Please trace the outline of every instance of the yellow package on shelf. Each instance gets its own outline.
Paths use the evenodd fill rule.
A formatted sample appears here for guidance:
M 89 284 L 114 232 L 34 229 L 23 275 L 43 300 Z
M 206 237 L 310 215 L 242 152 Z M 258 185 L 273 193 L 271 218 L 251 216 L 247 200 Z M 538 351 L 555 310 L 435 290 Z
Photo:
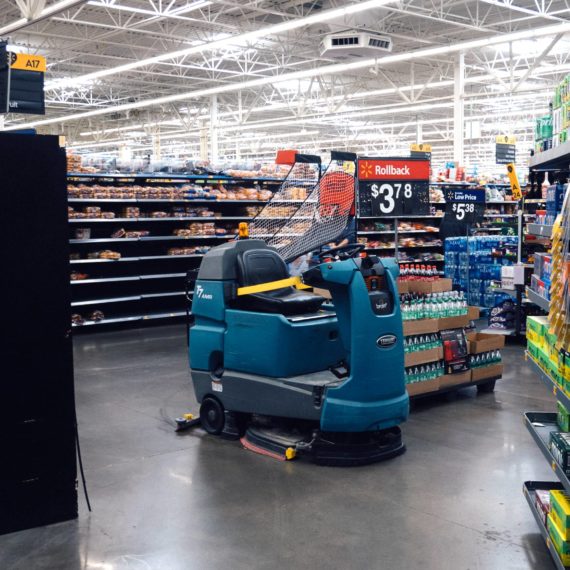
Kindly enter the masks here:
M 550 490 L 550 497 L 551 511 L 555 513 L 558 519 L 557 523 L 562 531 L 566 531 L 566 529 L 570 529 L 570 495 L 565 491 L 556 489 Z
M 568 567 L 570 564 L 570 543 L 565 540 L 563 532 L 556 523 L 550 512 L 547 519 L 547 524 L 549 535 L 563 565 Z
M 548 329 L 548 321 L 546 316 L 528 316 L 526 323 L 526 336 L 528 340 L 539 347 L 545 346 L 545 336 Z

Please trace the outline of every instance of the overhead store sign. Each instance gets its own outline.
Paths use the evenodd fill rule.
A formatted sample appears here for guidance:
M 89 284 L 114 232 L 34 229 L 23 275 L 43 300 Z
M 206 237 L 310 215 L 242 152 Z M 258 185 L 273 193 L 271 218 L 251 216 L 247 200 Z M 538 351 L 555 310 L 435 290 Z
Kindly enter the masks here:
M 359 159 L 358 164 L 359 196 L 359 210 L 361 216 L 384 216 L 425 215 L 429 214 L 429 185 L 430 163 L 428 159 L 411 158 L 387 158 L 383 159 L 369 158 Z
M 0 113 L 45 114 L 44 78 L 47 67 L 44 56 L 8 52 L 4 43 L 0 48 Z
M 502 135 L 496 137 L 496 164 L 505 164 L 514 163 L 516 160 L 516 140 L 514 136 Z
M 467 225 L 475 223 L 482 219 L 485 211 L 485 189 L 448 188 L 449 187 L 444 190 L 446 204 L 445 219 L 458 223 L 462 223 Z
M 421 158 L 431 160 L 432 148 L 430 144 L 422 143 L 417 144 L 410 144 L 410 156 L 416 158 Z

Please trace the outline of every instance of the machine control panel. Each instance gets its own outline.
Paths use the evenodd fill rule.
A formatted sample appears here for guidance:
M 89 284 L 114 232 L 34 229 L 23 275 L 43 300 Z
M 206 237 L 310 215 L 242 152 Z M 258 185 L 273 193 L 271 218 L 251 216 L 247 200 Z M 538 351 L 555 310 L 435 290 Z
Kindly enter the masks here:
M 388 282 L 386 276 L 386 271 L 380 259 L 376 256 L 368 256 L 361 259 L 360 266 L 360 270 L 367 286 L 369 298 L 373 312 L 378 315 L 387 315 L 392 313 L 394 309 L 394 299 L 392 294 L 389 289 Z

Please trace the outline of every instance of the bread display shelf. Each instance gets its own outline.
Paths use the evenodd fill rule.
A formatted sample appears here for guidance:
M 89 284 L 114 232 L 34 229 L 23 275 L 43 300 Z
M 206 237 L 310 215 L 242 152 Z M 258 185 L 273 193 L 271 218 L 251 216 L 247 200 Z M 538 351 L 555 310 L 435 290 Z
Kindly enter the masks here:
M 71 173 L 67 178 L 74 196 L 67 198 L 71 217 L 69 221 L 70 266 L 75 274 L 71 282 L 74 332 L 86 327 L 92 331 L 98 329 L 96 325 L 133 324 L 140 327 L 145 321 L 166 321 L 186 315 L 186 275 L 198 269 L 202 257 L 210 248 L 234 238 L 239 222 L 248 221 L 268 202 L 257 198 L 255 193 L 273 191 L 283 180 L 276 178 L 243 178 L 224 176 L 129 175 L 83 174 Z M 212 192 L 219 184 L 226 187 L 228 194 L 241 185 L 248 199 L 221 199 L 202 194 Z M 140 186 L 173 186 L 171 197 L 141 197 Z M 149 230 L 151 235 L 132 237 L 110 237 L 119 228 L 126 230 Z M 189 183 L 194 186 L 204 186 L 203 191 L 196 189 L 196 199 L 188 196 L 182 186 Z M 193 235 L 173 235 L 176 229 L 191 229 Z M 228 230 L 224 235 L 214 235 L 211 227 Z M 163 217 L 150 214 L 155 210 L 164 211 Z M 76 191 L 78 186 L 88 187 L 81 194 Z M 97 185 L 107 188 L 96 190 Z
M 95 325 L 113 324 L 139 321 L 161 319 L 168 318 L 181 317 L 185 315 L 185 311 L 176 311 L 174 312 L 170 312 L 140 315 L 129 316 L 113 318 L 105 318 L 97 321 L 89 320 L 86 321 L 81 324 L 72 324 L 73 328 L 78 328 Z
M 235 216 L 213 217 L 195 217 L 166 217 L 162 218 L 158 217 L 146 217 L 114 218 L 75 218 L 69 219 L 69 223 L 113 223 L 158 222 L 191 222 L 202 221 L 206 222 L 225 221 L 238 221 L 251 220 L 253 217 Z M 271 219 L 286 219 L 281 217 L 271 217 Z
M 68 198 L 68 203 L 130 203 L 169 203 L 173 204 L 178 203 L 203 205 L 208 204 L 215 205 L 228 204 L 232 205 L 239 204 L 255 204 L 262 205 L 267 203 L 267 201 L 261 200 L 252 200 L 248 199 L 240 200 L 227 200 L 205 199 L 190 199 L 186 198 L 176 199 L 152 198 L 125 198 L 121 199 L 113 198 Z
M 220 239 L 229 240 L 233 238 L 233 235 L 225 235 L 221 236 L 211 235 L 177 236 L 173 235 L 171 236 L 151 236 L 132 238 L 110 238 L 82 239 L 72 239 L 68 242 L 71 244 L 85 244 L 94 243 L 117 242 L 128 242 L 151 241 L 189 240 L 196 239 Z

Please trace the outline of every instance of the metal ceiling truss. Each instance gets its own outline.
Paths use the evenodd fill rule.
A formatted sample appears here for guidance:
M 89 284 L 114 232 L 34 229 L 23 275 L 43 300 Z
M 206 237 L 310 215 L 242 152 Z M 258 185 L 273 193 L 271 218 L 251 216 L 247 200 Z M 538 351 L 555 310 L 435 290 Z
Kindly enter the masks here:
M 567 0 L 402 0 L 356 14 L 246 41 L 231 40 L 213 51 L 206 44 L 285 22 L 292 22 L 351 3 L 343 0 L 298 1 L 294 0 L 88 0 L 11 33 L 11 43 L 47 56 L 49 66 L 46 99 L 49 118 L 66 117 L 85 111 L 219 87 L 326 66 L 340 61 L 321 57 L 319 47 L 324 34 L 351 28 L 363 28 L 392 36 L 395 54 L 485 38 L 570 21 L 570 9 Z M 146 149 L 160 136 L 162 151 L 168 153 L 171 136 L 179 154 L 197 154 L 200 134 L 212 126 L 219 131 L 219 158 L 267 156 L 276 148 L 285 146 L 314 151 L 337 147 L 367 152 L 404 151 L 414 139 L 421 123 L 424 142 L 433 142 L 436 160 L 452 158 L 454 61 L 458 55 L 444 53 L 436 57 L 387 65 L 374 65 L 333 75 L 329 74 L 238 89 L 217 95 L 217 113 L 212 120 L 209 96 L 154 105 L 40 127 L 41 132 L 62 133 L 83 152 L 90 149 L 113 152 L 126 143 Z M 548 110 L 548 99 L 555 85 L 570 71 L 569 37 L 562 33 L 535 40 L 473 49 L 465 53 L 465 120 L 478 122 L 483 139 L 465 141 L 466 159 L 490 162 L 492 148 L 487 143 L 507 129 L 523 144 L 532 147 L 532 120 Z M 58 0 L 0 0 L 0 29 L 24 17 L 32 21 Z M 160 60 L 84 82 L 82 76 L 159 56 Z M 28 116 L 8 115 L 6 127 L 29 124 Z M 194 47 L 203 45 L 192 53 L 164 59 L 163 55 Z M 54 81 L 72 79 L 59 88 Z

